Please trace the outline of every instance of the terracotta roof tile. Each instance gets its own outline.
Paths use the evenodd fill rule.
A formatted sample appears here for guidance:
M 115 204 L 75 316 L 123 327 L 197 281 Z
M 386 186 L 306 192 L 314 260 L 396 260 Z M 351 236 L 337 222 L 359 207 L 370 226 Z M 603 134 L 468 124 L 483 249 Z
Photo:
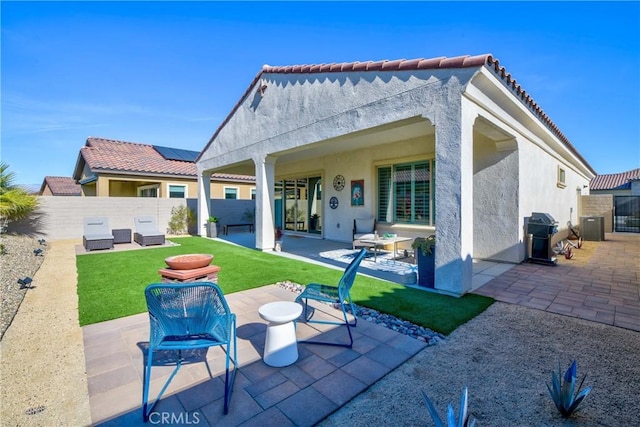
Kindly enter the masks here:
M 45 185 L 48 186 L 51 192 L 55 196 L 81 196 L 81 187 L 73 178 L 69 177 L 45 176 L 43 184 L 41 188 L 41 192 L 44 191 Z
M 589 186 L 591 190 L 602 190 L 625 189 L 630 188 L 630 181 L 640 179 L 640 168 L 621 173 L 613 174 L 608 174 L 598 175 L 592 179 Z
M 88 137 L 85 146 L 81 148 L 80 153 L 91 170 L 99 172 L 127 173 L 161 175 L 192 177 L 197 177 L 197 170 L 195 162 L 166 159 L 151 145 L 94 137 Z M 228 180 L 255 181 L 253 176 L 226 174 L 213 174 L 211 179 Z
M 460 68 L 486 67 L 494 72 L 522 103 L 528 107 L 536 117 L 554 133 L 569 149 L 575 155 L 595 174 L 595 172 L 584 158 L 534 100 L 521 87 L 491 54 L 482 54 L 473 56 L 468 55 L 452 57 L 420 58 L 408 60 L 403 59 L 361 62 L 350 62 L 310 65 L 276 66 L 264 65 L 242 96 L 211 137 L 207 145 L 207 148 L 222 129 L 228 122 L 265 73 L 274 74 L 299 74 L 374 71 L 391 71 Z

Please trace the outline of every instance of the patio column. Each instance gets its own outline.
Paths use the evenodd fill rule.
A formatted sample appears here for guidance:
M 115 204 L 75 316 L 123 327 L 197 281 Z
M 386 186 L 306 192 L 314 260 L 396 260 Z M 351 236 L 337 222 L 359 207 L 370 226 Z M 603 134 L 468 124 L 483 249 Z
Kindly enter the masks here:
M 255 168 L 256 190 L 256 197 L 255 228 L 256 248 L 262 250 L 273 250 L 275 245 L 274 226 L 274 200 L 275 178 L 275 166 L 276 158 L 268 155 L 254 157 Z
M 198 236 L 206 236 L 205 222 L 211 215 L 210 209 L 211 187 L 211 173 L 204 171 L 199 171 L 197 185 L 198 190 L 197 221 Z
M 449 94 L 447 101 L 440 103 L 440 107 L 434 112 L 434 119 L 429 118 L 435 125 L 435 153 L 436 241 L 437 247 L 435 259 L 435 288 L 445 293 L 461 295 L 469 291 L 472 285 L 473 221 L 473 113 L 462 108 L 460 96 Z

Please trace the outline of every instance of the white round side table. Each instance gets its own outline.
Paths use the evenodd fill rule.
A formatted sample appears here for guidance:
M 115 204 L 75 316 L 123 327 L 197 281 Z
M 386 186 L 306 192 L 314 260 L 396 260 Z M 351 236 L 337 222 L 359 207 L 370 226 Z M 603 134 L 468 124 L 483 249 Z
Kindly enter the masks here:
M 297 319 L 302 313 L 302 307 L 299 303 L 284 301 L 263 304 L 259 309 L 259 314 L 261 318 L 269 322 L 267 327 L 263 360 L 267 365 L 275 367 L 282 367 L 290 365 L 295 362 L 298 358 L 297 340 L 293 320 Z

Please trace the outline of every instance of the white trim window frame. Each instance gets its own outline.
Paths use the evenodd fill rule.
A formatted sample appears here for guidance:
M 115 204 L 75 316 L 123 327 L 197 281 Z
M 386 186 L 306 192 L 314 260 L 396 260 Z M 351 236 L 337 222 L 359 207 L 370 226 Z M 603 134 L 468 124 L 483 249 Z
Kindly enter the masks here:
M 167 192 L 168 198 L 177 198 L 186 199 L 187 197 L 187 185 L 183 184 L 171 183 L 167 183 Z M 181 195 L 177 195 L 180 193 L 181 192 Z M 180 187 L 181 191 L 179 190 Z
M 566 186 L 566 169 L 560 165 L 558 165 L 557 168 L 557 187 L 561 188 L 565 188 Z
M 381 223 L 429 226 L 435 226 L 435 162 L 432 158 L 427 160 L 409 161 L 377 166 L 377 201 L 376 220 Z
M 239 194 L 240 192 L 239 187 L 231 186 L 224 186 L 224 199 L 239 199 Z M 230 197 L 228 196 L 232 195 L 235 197 Z

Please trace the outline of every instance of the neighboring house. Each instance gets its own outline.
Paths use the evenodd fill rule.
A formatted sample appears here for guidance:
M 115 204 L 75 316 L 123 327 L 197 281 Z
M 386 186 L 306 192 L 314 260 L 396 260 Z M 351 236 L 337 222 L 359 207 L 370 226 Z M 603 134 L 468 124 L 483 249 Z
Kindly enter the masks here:
M 592 179 L 589 185 L 590 194 L 596 196 L 610 195 L 610 199 L 604 198 L 600 199 L 601 205 L 606 200 L 609 205 L 605 210 L 606 214 L 605 221 L 607 225 L 607 231 L 610 231 L 612 222 L 613 231 L 618 232 L 640 232 L 640 168 L 621 173 L 598 175 Z
M 534 100 L 490 54 L 480 56 L 291 66 L 263 66 L 196 160 L 200 185 L 218 171 L 256 176 L 256 249 L 269 250 L 274 247 L 274 226 L 294 235 L 317 235 L 330 240 L 351 242 L 354 217 L 376 216 L 378 234 L 391 233 L 409 237 L 437 235 L 435 289 L 458 296 L 471 290 L 473 259 L 485 259 L 517 263 L 525 259 L 526 243 L 525 221 L 534 212 L 547 212 L 555 218 L 561 229 L 556 238 L 567 234 L 566 224 L 577 211 L 579 198 L 595 174 L 594 170 Z M 199 221 L 210 214 L 205 185 L 201 187 L 198 209 Z M 316 229 L 311 228 L 311 218 L 315 214 Z
M 623 173 L 596 175 L 589 184 L 590 194 L 610 194 L 622 196 L 629 196 L 633 195 L 640 196 L 640 167 Z
M 90 137 L 80 150 L 72 178 L 79 183 L 83 196 L 122 197 L 198 198 L 197 173 L 195 159 L 199 153 L 195 151 L 99 138 Z M 255 197 L 255 177 L 236 174 L 218 173 L 211 176 L 209 194 L 216 199 L 251 199 Z
M 38 194 L 45 196 L 81 196 L 81 187 L 73 178 L 69 177 L 46 176 L 43 181 Z

